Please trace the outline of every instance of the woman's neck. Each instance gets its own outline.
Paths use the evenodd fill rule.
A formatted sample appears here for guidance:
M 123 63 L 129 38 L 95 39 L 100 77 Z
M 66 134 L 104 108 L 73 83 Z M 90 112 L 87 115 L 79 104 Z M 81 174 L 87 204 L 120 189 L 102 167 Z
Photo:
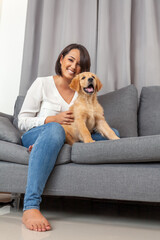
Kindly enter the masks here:
M 60 87 L 64 89 L 70 89 L 69 85 L 71 81 L 71 80 L 64 79 L 62 76 L 55 75 L 57 76 L 53 76 L 56 86 Z

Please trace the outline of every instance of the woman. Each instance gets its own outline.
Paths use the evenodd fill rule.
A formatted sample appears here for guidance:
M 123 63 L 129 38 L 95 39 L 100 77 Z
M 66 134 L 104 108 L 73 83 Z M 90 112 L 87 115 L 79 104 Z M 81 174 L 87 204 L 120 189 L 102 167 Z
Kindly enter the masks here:
M 71 124 L 74 120 L 72 112 L 68 110 L 73 103 L 78 94 L 68 87 L 73 77 L 74 77 L 81 72 L 90 71 L 90 57 L 88 52 L 84 46 L 77 44 L 71 44 L 64 49 L 60 54 L 55 65 L 56 76 L 42 77 L 36 79 L 28 91 L 20 113 L 18 119 L 18 124 L 20 129 L 26 131 L 22 137 L 22 142 L 24 146 L 28 148 L 34 144 L 34 146 L 30 154 L 29 162 L 27 183 L 24 203 L 23 222 L 28 229 L 38 231 L 46 231 L 52 229 L 46 218 L 41 214 L 40 209 L 41 196 L 48 178 L 55 164 L 58 154 L 62 147 L 65 141 L 65 132 L 61 125 L 62 124 Z M 95 135 L 95 140 L 102 140 L 102 136 Z
M 74 121 L 72 113 L 68 109 L 73 103 L 77 96 L 77 93 L 70 89 L 69 85 L 73 77 L 81 72 L 90 70 L 90 57 L 86 48 L 78 44 L 71 44 L 64 49 L 60 54 L 55 65 L 56 76 L 52 76 L 39 78 L 36 79 L 28 91 L 18 119 L 18 124 L 20 129 L 26 131 L 22 138 L 23 145 L 28 148 L 29 146 L 35 144 L 30 154 L 26 191 L 24 201 L 24 205 L 23 222 L 28 229 L 39 231 L 51 230 L 51 226 L 47 220 L 41 213 L 39 209 L 42 194 L 47 180 L 53 168 L 57 158 L 57 156 L 65 141 L 65 133 L 61 125 L 62 124 L 70 124 Z

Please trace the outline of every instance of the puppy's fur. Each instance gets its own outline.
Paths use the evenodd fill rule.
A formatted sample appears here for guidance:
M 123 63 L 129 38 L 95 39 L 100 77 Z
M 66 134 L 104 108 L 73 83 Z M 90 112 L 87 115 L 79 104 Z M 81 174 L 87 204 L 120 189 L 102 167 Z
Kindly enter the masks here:
M 98 102 L 96 93 L 101 89 L 102 85 L 100 81 L 96 75 L 90 72 L 83 72 L 78 75 L 74 78 L 70 84 L 70 88 L 78 92 L 78 96 L 74 104 L 70 108 L 71 111 L 73 111 L 74 118 L 74 122 L 70 125 L 63 125 L 66 135 L 66 142 L 71 145 L 75 142 L 82 141 L 85 143 L 90 143 L 95 141 L 91 138 L 91 134 L 93 130 L 110 139 L 114 140 L 119 139 L 112 129 L 110 128 L 108 124 L 105 120 L 102 106 Z

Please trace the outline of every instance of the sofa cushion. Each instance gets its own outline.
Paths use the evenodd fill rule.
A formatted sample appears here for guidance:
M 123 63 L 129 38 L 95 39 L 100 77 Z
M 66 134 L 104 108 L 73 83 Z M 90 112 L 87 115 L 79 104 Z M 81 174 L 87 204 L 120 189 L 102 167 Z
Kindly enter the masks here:
M 1 141 L 0 139 L 0 159 L 1 161 L 17 163 L 18 164 L 28 165 L 29 158 L 29 154 L 30 154 L 26 148 L 20 145 L 14 144 L 9 142 Z M 65 144 L 62 148 L 58 156 L 56 163 L 56 165 L 64 164 L 72 161 L 70 159 L 71 157 L 71 146 L 67 144 Z
M 139 135 L 142 136 L 151 135 L 155 135 L 160 134 L 160 86 L 151 86 L 149 87 L 143 87 L 141 93 L 140 97 L 140 101 L 138 115 L 138 123 Z
M 133 137 L 138 135 L 137 130 L 137 115 L 138 101 L 138 97 L 137 90 L 134 85 L 130 85 L 126 87 L 125 87 L 113 92 L 108 93 L 104 95 L 99 96 L 98 99 L 100 103 L 103 107 L 104 109 L 104 113 L 106 121 L 108 122 L 111 127 L 116 128 L 119 132 L 121 137 Z
M 72 162 L 80 164 L 93 164 L 116 163 L 124 163 L 147 162 L 160 162 L 160 135 L 155 136 L 135 137 L 129 138 L 125 138 L 118 140 L 113 140 L 99 141 L 92 143 L 75 143 L 72 148 L 71 157 Z
M 4 117 L 0 117 L 0 140 L 1 140 L 14 143 L 19 144 L 21 144 L 21 136 L 20 132 L 16 129 L 8 118 Z

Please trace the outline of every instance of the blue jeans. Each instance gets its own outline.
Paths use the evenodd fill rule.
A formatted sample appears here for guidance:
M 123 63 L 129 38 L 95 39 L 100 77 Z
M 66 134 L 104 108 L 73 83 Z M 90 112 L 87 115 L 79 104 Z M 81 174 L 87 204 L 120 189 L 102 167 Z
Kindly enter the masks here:
M 91 134 L 93 140 L 98 141 L 107 140 L 109 139 L 104 137 L 99 133 L 94 132 L 94 133 Z M 120 135 L 117 129 L 112 128 L 112 129 L 119 138 L 120 136 Z
M 48 178 L 55 164 L 58 155 L 65 141 L 65 133 L 63 127 L 57 123 L 53 122 L 51 123 L 45 124 L 41 126 L 33 128 L 25 133 L 22 137 L 22 142 L 23 146 L 28 147 L 34 144 L 34 146 L 30 154 L 28 170 L 28 174 L 26 190 L 24 200 L 24 206 L 23 210 L 34 209 L 40 209 L 41 196 Z M 92 134 L 92 138 L 97 141 L 103 140 L 107 140 L 99 134 L 97 133 Z M 117 130 L 113 129 L 118 136 L 120 135 Z
M 23 210 L 32 209 L 39 209 L 40 204 L 41 200 L 41 196 L 48 178 L 55 164 L 58 154 L 62 147 L 65 141 L 65 133 L 63 128 L 60 124 L 56 123 L 50 123 L 37 127 L 33 128 L 25 133 L 22 137 L 22 142 L 24 146 L 28 148 L 29 146 L 35 144 L 30 154 L 28 172 L 26 191 L 24 199 L 24 206 Z

